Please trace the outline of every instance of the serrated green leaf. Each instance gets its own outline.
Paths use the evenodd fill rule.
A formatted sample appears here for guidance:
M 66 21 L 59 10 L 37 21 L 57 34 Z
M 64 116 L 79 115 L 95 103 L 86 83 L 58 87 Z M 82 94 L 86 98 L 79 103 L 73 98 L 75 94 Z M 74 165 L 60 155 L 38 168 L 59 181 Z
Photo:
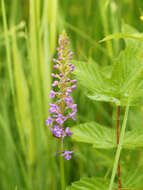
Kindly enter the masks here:
M 125 41 L 127 46 L 130 45 L 134 46 L 135 43 L 137 47 L 138 45 L 138 48 L 143 48 L 143 34 L 138 31 L 133 27 L 127 24 L 123 23 L 122 26 L 122 32 L 126 34 L 126 35 L 130 35 L 133 37 L 128 38 L 124 38 Z
M 139 51 L 137 46 L 129 46 L 123 51 L 121 53 L 119 57 L 115 63 L 113 67 L 113 70 L 111 78 L 112 85 L 114 86 L 116 96 L 120 99 L 121 105 L 126 105 L 126 103 L 129 98 L 134 102 L 134 100 L 142 95 L 143 89 L 143 81 L 141 75 L 142 77 L 143 69 L 143 63 L 141 53 L 142 55 L 142 49 Z
M 87 123 L 81 124 L 71 129 L 73 133 L 72 139 L 76 141 L 81 142 L 92 144 L 94 148 L 107 149 L 114 148 L 117 146 L 116 139 L 116 130 L 115 130 L 111 128 L 100 125 L 98 123 L 94 122 L 91 122 Z M 138 147 L 143 147 L 143 130 L 141 129 L 134 129 L 136 130 L 127 131 L 125 134 L 123 145 L 123 148 L 128 149 L 132 149 Z
M 103 68 L 101 71 L 94 62 L 89 63 L 79 62 L 75 62 L 76 68 L 75 73 L 77 78 L 80 82 L 81 85 L 86 89 L 88 93 L 87 92 L 88 97 L 94 100 L 99 101 L 103 101 L 115 103 L 116 105 L 120 105 L 122 106 L 126 105 L 130 98 L 131 105 L 132 105 L 136 104 L 138 99 L 142 97 L 143 91 L 143 61 L 142 56 L 143 52 L 143 48 L 141 43 L 134 42 L 134 46 L 133 44 L 128 46 L 125 50 L 121 52 L 118 58 L 119 59 L 116 59 L 114 64 L 111 70 L 112 74 L 109 71 L 108 75 L 103 75 Z
M 90 63 L 81 62 L 77 62 L 75 61 L 74 63 L 76 67 L 75 73 L 76 77 L 80 82 L 81 85 L 86 89 L 88 97 L 94 100 L 100 101 L 113 102 L 118 105 L 120 104 L 120 100 L 119 99 L 115 97 L 114 90 L 115 92 L 114 86 L 112 85 L 108 76 L 103 75 L 103 71 L 101 69 L 101 72 L 99 68 L 95 63 L 91 61 Z
M 99 148 L 107 149 L 109 148 L 113 148 L 117 145 L 116 144 L 114 139 L 116 139 L 116 135 L 115 131 L 111 129 L 98 124 L 95 122 L 88 122 L 90 123 L 81 124 L 78 126 L 71 129 L 73 133 L 72 139 L 77 141 L 82 142 L 93 144 L 94 147 Z
M 117 38 L 124 38 L 136 40 L 141 41 L 143 42 L 143 37 L 135 34 L 131 35 L 124 33 L 116 33 L 118 34 L 114 34 L 106 36 L 106 37 L 98 42 L 101 42 L 99 43 L 104 42 L 108 40 L 111 40 Z
M 143 129 L 140 129 L 139 128 L 126 132 L 123 145 L 124 147 L 130 149 L 138 147 L 143 147 Z
M 131 170 L 125 174 L 121 176 L 122 180 L 121 178 L 123 186 L 123 187 L 127 187 L 132 189 L 130 190 L 141 190 L 142 187 L 143 189 L 143 166 L 139 167 L 138 167 L 133 170 Z
M 73 183 L 71 183 L 73 184 L 65 189 L 67 190 L 107 190 L 109 184 L 108 180 L 105 180 L 101 178 L 97 178 L 93 177 L 94 178 L 83 178 L 79 181 L 77 181 Z M 113 187 L 116 188 L 116 186 Z

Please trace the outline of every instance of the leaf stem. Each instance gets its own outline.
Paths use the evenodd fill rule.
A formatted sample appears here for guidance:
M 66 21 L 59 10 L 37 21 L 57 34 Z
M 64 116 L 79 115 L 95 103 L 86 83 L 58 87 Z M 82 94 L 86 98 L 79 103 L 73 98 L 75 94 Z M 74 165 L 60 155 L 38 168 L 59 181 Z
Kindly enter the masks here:
M 61 190 L 64 190 L 65 188 L 65 181 L 64 168 L 64 161 L 63 156 L 60 156 L 60 169 L 61 183 Z M 61 152 L 63 152 L 63 146 L 62 139 L 60 143 L 61 148 Z
M 125 132 L 127 121 L 129 109 L 129 103 L 126 107 L 125 112 L 123 123 L 120 135 L 119 142 L 116 153 L 113 167 L 111 178 L 109 188 L 108 190 L 112 190 L 115 177 L 118 166 L 118 163 L 120 156 L 121 151 L 124 138 Z
M 118 106 L 117 111 L 117 144 L 119 144 L 119 139 L 120 133 L 119 135 L 120 125 L 120 106 Z M 118 188 L 120 189 L 121 188 L 121 184 L 120 173 L 120 158 L 119 156 L 118 165 Z

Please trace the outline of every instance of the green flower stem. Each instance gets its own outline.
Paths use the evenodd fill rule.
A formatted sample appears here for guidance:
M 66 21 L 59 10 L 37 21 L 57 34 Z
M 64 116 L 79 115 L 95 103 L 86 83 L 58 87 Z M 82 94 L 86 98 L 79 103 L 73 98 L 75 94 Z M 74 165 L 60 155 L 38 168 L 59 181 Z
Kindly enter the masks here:
M 115 159 L 113 167 L 111 179 L 110 181 L 109 190 L 112 190 L 115 177 L 118 165 L 118 163 L 120 156 L 121 151 L 124 138 L 125 132 L 127 121 L 129 109 L 129 103 L 126 107 L 124 118 L 122 127 L 120 135 L 119 143 L 117 149 L 115 157 Z
M 61 184 L 61 190 L 65 190 L 65 181 L 64 168 L 64 160 L 63 156 L 60 156 L 60 170 Z M 63 151 L 63 147 L 62 142 L 60 142 L 61 150 L 62 153 Z

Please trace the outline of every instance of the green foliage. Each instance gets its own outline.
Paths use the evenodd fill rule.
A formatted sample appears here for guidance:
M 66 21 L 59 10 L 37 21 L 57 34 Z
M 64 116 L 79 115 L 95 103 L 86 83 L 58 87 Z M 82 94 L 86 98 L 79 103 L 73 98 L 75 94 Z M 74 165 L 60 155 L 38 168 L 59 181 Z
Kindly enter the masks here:
M 73 183 L 72 184 L 69 188 L 68 186 L 66 190 L 82 190 L 80 189 L 85 190 L 99 190 L 99 189 L 103 190 L 107 190 L 109 184 L 108 180 L 105 180 L 101 178 L 82 178 L 84 179 L 79 179 L 81 180 Z M 115 185 L 114 188 L 116 187 Z
M 87 123 L 81 124 L 72 128 L 72 132 L 74 133 L 72 137 L 72 139 L 76 141 L 81 142 L 92 144 L 94 148 L 108 149 L 117 147 L 116 136 L 116 130 L 115 130 L 111 128 L 100 125 L 98 123 L 94 122 L 91 122 Z M 130 149 L 138 147 L 143 147 L 143 130 L 141 129 L 134 129 L 130 131 L 128 131 L 126 132 L 124 138 L 123 144 L 123 148 L 128 149 Z
M 115 130 L 108 128 L 104 126 L 97 124 L 99 123 L 93 122 L 88 122 L 90 123 L 79 124 L 81 125 L 76 126 L 73 128 L 72 129 L 73 134 L 72 139 L 76 141 L 88 143 L 93 144 L 94 147 L 97 148 L 101 148 L 105 149 L 114 148 L 116 145 L 115 138 L 116 140 L 116 135 Z
M 74 150 L 73 160 L 65 162 L 66 178 L 67 185 L 81 177 L 82 181 L 73 183 L 69 189 L 94 189 L 101 190 L 108 189 L 109 183 L 107 179 L 109 178 L 114 160 L 114 151 L 116 147 L 116 135 L 114 129 L 100 125 L 94 122 L 86 123 L 89 121 L 95 121 L 111 127 L 114 109 L 113 102 L 117 105 L 126 105 L 128 99 L 131 99 L 133 105 L 142 104 L 140 100 L 142 93 L 142 56 L 143 42 L 142 34 L 129 25 L 124 24 L 121 31 L 121 19 L 130 24 L 135 26 L 139 31 L 142 31 L 143 25 L 139 18 L 143 8 L 142 4 L 142 0 L 133 1 L 127 0 L 123 2 L 114 0 L 78 0 L 62 1 L 54 0 L 1 0 L 0 4 L 0 116 L 0 190 L 43 190 L 47 189 L 54 190 L 60 190 L 60 174 L 59 159 L 53 153 L 59 150 L 55 140 L 49 133 L 49 129 L 45 127 L 45 120 L 48 115 L 49 93 L 51 86 L 52 79 L 50 75 L 52 71 L 52 64 L 51 60 L 55 53 L 55 49 L 57 45 L 57 37 L 63 28 L 67 31 L 70 38 L 75 60 L 82 60 L 83 62 L 75 61 L 76 69 L 75 73 L 79 81 L 77 90 L 75 91 L 74 98 L 78 105 L 77 128 L 73 128 L 74 133 L 73 140 L 82 142 L 91 143 L 87 144 L 73 142 L 69 144 L 70 148 Z M 143 142 L 142 137 L 143 111 L 141 106 L 137 107 L 135 113 L 132 109 L 128 121 L 128 126 L 123 145 L 125 155 L 121 157 L 121 174 L 123 187 L 135 188 L 140 190 L 143 186 L 142 181 L 143 171 L 141 166 L 143 163 L 142 149 L 137 149 L 137 147 L 142 147 Z M 133 162 L 126 162 L 126 157 L 128 158 L 127 148 L 136 148 L 136 152 L 129 152 Z M 100 176 L 102 179 L 96 178 L 82 178 L 85 176 Z M 127 48 L 123 50 L 124 45 L 120 38 L 124 38 Z M 129 173 L 127 172 L 130 168 L 132 164 L 132 168 Z M 95 148 L 88 148 L 92 144 Z M 70 121 L 69 127 L 73 125 Z M 118 54 L 119 57 L 113 60 Z M 78 123 L 85 123 L 83 126 Z M 103 103 L 95 101 L 104 101 Z M 84 93 L 89 96 L 85 97 Z M 100 41 L 106 43 L 98 43 Z
M 124 187 L 132 188 L 130 189 L 132 190 L 138 190 L 142 188 L 143 186 L 143 179 L 142 181 L 143 177 L 143 167 L 141 166 L 142 167 L 138 167 L 133 170 L 129 170 L 126 174 L 122 176 L 122 180 Z
M 141 98 L 143 93 L 143 82 L 142 78 L 143 68 L 142 54 L 142 50 L 143 49 L 139 48 L 138 43 L 137 44 L 131 45 L 130 45 L 123 51 L 121 53 L 111 69 L 111 77 L 106 76 L 102 74 L 99 67 L 97 67 L 95 63 L 91 62 L 92 63 L 88 63 L 78 62 L 76 65 L 76 69 L 75 73 L 80 82 L 83 87 L 85 87 L 88 92 L 88 97 L 94 100 L 99 101 L 113 102 L 117 105 L 126 105 L 129 99 L 130 99 L 131 103 L 133 104 L 137 103 L 138 98 Z
M 128 100 L 130 100 L 131 104 L 135 105 L 133 104 L 139 103 L 137 99 L 142 98 L 143 90 L 143 82 L 142 78 L 143 70 L 143 66 L 142 53 L 143 45 L 141 42 L 134 39 L 129 39 L 131 40 L 126 40 L 126 48 L 120 54 L 117 59 L 116 58 L 113 65 L 110 69 L 110 71 L 108 75 L 106 75 L 102 73 L 100 68 L 97 64 L 92 61 L 88 63 L 81 62 L 77 62 L 77 64 L 75 60 L 76 65 L 76 69 L 75 74 L 81 83 L 81 84 L 88 92 L 87 94 L 89 98 L 98 101 L 114 102 L 117 105 L 127 105 Z M 130 29 L 126 24 L 123 29 L 129 31 Z M 133 30 L 132 27 L 131 32 Z

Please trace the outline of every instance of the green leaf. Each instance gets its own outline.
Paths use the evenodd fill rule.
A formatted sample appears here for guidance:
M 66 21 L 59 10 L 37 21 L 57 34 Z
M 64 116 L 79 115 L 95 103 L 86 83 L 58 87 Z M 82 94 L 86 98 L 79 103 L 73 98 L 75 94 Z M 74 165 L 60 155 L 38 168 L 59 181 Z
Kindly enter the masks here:
M 103 39 L 100 41 L 98 42 L 102 43 L 100 42 L 105 42 L 105 41 L 114 39 L 123 38 L 125 40 L 126 44 L 127 45 L 132 44 L 133 46 L 133 43 L 137 43 L 141 45 L 142 47 L 143 45 L 143 34 L 138 32 L 136 29 L 129 25 L 124 23 L 122 23 L 122 32 L 120 33 L 112 34 L 107 36 Z
M 107 36 L 103 39 L 98 42 L 101 42 L 99 43 L 104 42 L 108 40 L 111 40 L 117 38 L 124 38 L 136 40 L 141 41 L 143 42 L 143 37 L 140 36 L 135 34 L 134 35 L 130 35 L 125 33 L 118 33 L 116 34 L 112 34 Z
M 91 99 L 98 101 L 102 101 L 115 103 L 117 105 L 125 106 L 129 100 L 131 105 L 137 104 L 142 99 L 143 89 L 143 61 L 142 57 L 143 51 L 143 35 L 128 25 L 123 24 L 123 31 L 127 33 L 126 35 L 120 34 L 119 36 L 125 38 L 126 44 L 126 48 L 120 54 L 112 66 L 101 69 L 96 63 L 91 60 L 90 63 L 80 62 L 74 62 L 76 67 L 75 74 L 80 83 L 85 89 L 88 97 Z M 132 32 L 137 32 L 133 37 Z M 119 35 L 111 35 L 115 37 Z M 128 39 L 125 37 L 132 37 Z
M 90 63 L 80 62 L 75 61 L 74 64 L 76 67 L 75 73 L 76 77 L 80 82 L 80 84 L 85 88 L 88 97 L 94 100 L 99 101 L 113 102 L 117 104 L 117 105 L 121 103 L 120 102 L 119 99 L 116 98 L 114 92 L 115 90 L 110 81 L 109 77 L 110 73 L 109 72 L 107 77 L 107 75 L 103 75 L 103 70 L 100 69 L 95 62 L 91 61 Z
M 127 131 L 125 135 L 123 147 L 126 148 L 130 149 L 138 147 L 143 147 L 143 129 L 140 129 L 139 128 L 129 131 Z
M 111 128 L 100 125 L 98 123 L 94 122 L 91 122 L 87 123 L 81 124 L 71 129 L 73 133 L 72 139 L 76 141 L 81 142 L 92 144 L 94 148 L 107 149 L 115 148 L 117 146 L 116 139 L 116 130 L 115 130 Z M 127 131 L 125 134 L 123 145 L 123 148 L 128 149 L 132 149 L 138 147 L 143 147 L 143 130 L 141 129 L 134 129 L 136 130 Z
M 105 180 L 101 178 L 98 178 L 94 177 L 92 178 L 83 178 L 79 181 L 77 181 L 73 183 L 71 183 L 73 184 L 65 189 L 67 190 L 107 190 L 107 189 L 109 185 L 109 183 L 107 179 Z M 115 185 L 114 189 L 116 187 Z
M 134 42 L 134 44 L 130 44 L 126 49 L 122 51 L 112 67 L 110 73 L 109 71 L 104 74 L 103 73 L 104 69 L 100 69 L 94 62 L 87 63 L 81 62 L 76 62 L 74 63 L 76 67 L 75 74 L 81 85 L 86 89 L 87 95 L 90 98 L 97 101 L 101 101 L 112 102 L 116 104 L 116 105 L 120 105 L 125 106 L 129 100 L 130 98 L 131 105 L 137 104 L 139 99 L 142 98 L 143 90 L 143 77 L 142 79 L 143 71 L 143 61 L 142 57 L 143 51 L 140 44 L 138 42 Z
M 132 189 L 133 190 L 141 190 L 141 189 L 143 186 L 143 166 L 139 167 L 137 167 L 133 170 L 131 170 L 123 175 L 121 178 L 122 178 L 122 181 L 123 187 L 127 187 Z
M 111 78 L 112 85 L 113 85 L 115 90 L 114 92 L 116 95 L 116 99 L 117 97 L 120 101 L 120 104 L 125 106 L 129 98 L 132 100 L 132 104 L 138 98 L 142 96 L 143 90 L 143 81 L 141 75 L 142 77 L 143 69 L 142 50 L 142 49 L 139 51 L 137 46 L 129 46 L 123 51 L 121 53 L 119 57 L 116 61 L 113 67 L 113 70 Z
M 116 135 L 114 130 L 100 125 L 95 122 L 88 122 L 90 123 L 81 124 L 71 129 L 73 133 L 72 139 L 79 142 L 83 142 L 93 144 L 93 146 L 97 148 L 101 148 L 106 149 L 113 148 L 117 145 L 116 144 L 114 139 L 116 139 Z

